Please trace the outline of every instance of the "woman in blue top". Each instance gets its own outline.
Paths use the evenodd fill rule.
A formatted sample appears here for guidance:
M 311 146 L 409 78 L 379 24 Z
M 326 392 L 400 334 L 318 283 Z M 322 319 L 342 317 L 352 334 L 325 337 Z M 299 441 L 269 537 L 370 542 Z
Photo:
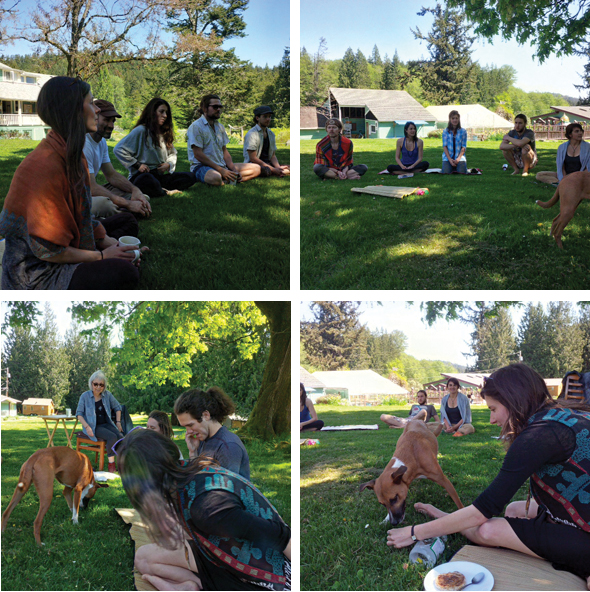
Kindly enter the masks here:
M 307 397 L 304 385 L 300 382 L 300 431 L 318 431 L 322 429 L 324 425 L 324 421 L 319 420 L 312 401 Z
M 397 140 L 395 157 L 397 164 L 392 164 L 387 167 L 387 171 L 391 174 L 406 174 L 424 171 L 428 169 L 429 165 L 428 161 L 422 161 L 423 153 L 423 141 L 417 138 L 417 131 L 415 123 L 408 120 L 404 127 L 404 137 Z
M 121 419 L 121 406 L 112 394 L 106 390 L 106 378 L 103 372 L 98 370 L 89 379 L 89 391 L 84 392 L 80 397 L 76 413 L 78 420 L 82 424 L 84 433 L 93 441 L 97 441 L 97 437 L 105 440 L 108 459 L 108 472 L 115 472 L 114 453 L 111 448 L 119 439 L 123 438 Z M 116 425 L 111 418 L 111 410 L 116 412 Z
M 448 126 L 443 132 L 443 141 L 442 174 L 449 174 L 455 172 L 466 174 L 467 170 L 465 154 L 467 143 L 467 135 L 466 130 L 461 127 L 459 111 L 453 109 L 449 114 L 449 119 Z

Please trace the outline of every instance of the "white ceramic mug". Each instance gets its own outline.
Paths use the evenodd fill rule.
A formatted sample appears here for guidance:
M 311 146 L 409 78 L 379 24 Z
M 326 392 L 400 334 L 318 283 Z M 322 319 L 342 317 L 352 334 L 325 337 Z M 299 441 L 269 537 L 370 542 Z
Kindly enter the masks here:
M 138 238 L 130 236 L 124 236 L 119 239 L 119 244 L 125 246 L 134 246 L 139 248 L 141 242 Z M 133 250 L 134 256 L 133 264 L 140 258 L 141 254 L 140 249 Z

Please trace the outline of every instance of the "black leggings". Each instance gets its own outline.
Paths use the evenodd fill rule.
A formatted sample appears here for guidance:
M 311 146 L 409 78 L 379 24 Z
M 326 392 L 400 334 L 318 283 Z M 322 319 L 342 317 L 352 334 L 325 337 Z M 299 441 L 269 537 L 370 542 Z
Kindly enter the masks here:
M 402 169 L 400 165 L 394 164 L 388 166 L 387 169 L 389 173 L 393 173 L 395 171 L 401 171 L 404 173 L 410 173 L 424 171 L 429 168 L 429 163 L 426 161 L 422 161 L 410 169 Z
M 300 431 L 305 431 L 314 430 L 312 429 L 318 430 L 318 431 L 322 429 L 325 423 L 321 420 L 316 420 L 304 426 L 302 430 Z
M 313 172 L 321 178 L 323 179 L 325 174 L 331 168 L 322 164 L 316 164 L 313 168 Z M 355 170 L 360 176 L 364 175 L 368 169 L 367 165 L 357 165 L 350 167 L 351 170 Z
M 177 190 L 182 191 L 187 189 L 196 183 L 196 178 L 194 173 L 190 172 L 177 172 L 166 174 L 160 174 L 155 170 L 145 173 L 138 173 L 130 178 L 130 182 L 137 187 L 144 193 L 152 197 L 157 197 L 166 195 L 164 189 L 169 190 Z
M 105 423 L 96 426 L 95 431 L 95 436 L 102 439 L 106 441 L 107 456 L 113 456 L 112 446 L 120 439 L 124 437 L 122 433 L 120 433 L 116 427 L 109 423 Z

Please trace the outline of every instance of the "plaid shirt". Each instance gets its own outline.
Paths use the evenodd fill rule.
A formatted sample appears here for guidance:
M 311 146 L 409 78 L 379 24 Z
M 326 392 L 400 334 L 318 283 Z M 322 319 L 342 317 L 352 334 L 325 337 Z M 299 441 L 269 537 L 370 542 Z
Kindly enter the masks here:
M 353 144 L 351 140 L 343 136 L 340 137 L 340 144 L 339 146 L 343 153 L 342 157 L 339 163 L 334 163 L 334 155 L 329 136 L 327 136 L 316 145 L 316 156 L 314 164 L 322 164 L 331 168 L 339 170 L 342 170 L 346 167 L 353 167 Z
M 442 138 L 443 142 L 443 148 L 446 147 L 452 159 L 456 159 L 462 148 L 467 148 L 467 131 L 463 128 L 458 129 L 455 136 L 445 128 Z M 443 149 L 443 154 L 442 159 L 444 161 L 449 161 Z M 467 161 L 464 153 L 460 160 L 461 161 Z M 453 152 L 453 143 L 455 143 L 455 149 Z

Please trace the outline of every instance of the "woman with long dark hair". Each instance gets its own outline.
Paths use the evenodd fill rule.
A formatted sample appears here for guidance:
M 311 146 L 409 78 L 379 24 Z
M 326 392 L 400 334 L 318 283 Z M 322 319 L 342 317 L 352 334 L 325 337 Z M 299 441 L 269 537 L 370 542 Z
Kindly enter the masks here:
M 290 571 L 291 537 L 290 530 L 271 503 L 248 480 L 201 457 L 192 461 L 180 461 L 176 447 L 170 439 L 152 430 L 138 430 L 129 434 L 116 447 L 119 469 L 125 490 L 134 508 L 139 512 L 155 543 L 140 547 L 136 552 L 135 565 L 149 583 L 160 590 L 259 590 L 263 588 L 274 590 L 290 590 Z
M 139 257 L 132 246 L 119 246 L 116 238 L 126 235 L 137 236 L 138 225 L 132 213 L 122 213 L 108 218 L 101 223 L 91 218 L 91 200 L 88 169 L 83 152 L 86 133 L 96 131 L 98 110 L 94 105 L 90 86 L 79 78 L 53 77 L 42 86 L 38 99 L 38 115 L 51 129 L 44 140 L 26 157 L 16 170 L 0 216 L 0 235 L 7 238 L 2 268 L 2 289 L 131 289 L 137 286 L 139 279 L 138 269 L 131 263 Z
M 396 150 L 395 159 L 397 164 L 388 165 L 387 170 L 390 174 L 394 174 L 398 175 L 422 172 L 428 169 L 429 165 L 428 161 L 423 161 L 423 141 L 417 137 L 417 129 L 414 122 L 408 121 L 404 126 L 404 138 L 399 138 L 396 143 Z
M 458 436 L 462 436 L 474 433 L 475 430 L 471 422 L 471 411 L 469 398 L 464 394 L 460 392 L 460 384 L 458 379 L 454 377 L 450 377 L 447 381 L 447 389 L 448 393 L 444 396 L 441 402 L 441 420 L 444 432 Z
M 145 107 L 132 131 L 115 146 L 114 153 L 122 164 L 128 169 L 130 182 L 151 197 L 156 197 L 170 194 L 185 190 L 195 184 L 196 178 L 192 172 L 175 172 L 177 160 L 177 152 L 173 144 L 174 136 L 171 108 L 168 102 L 160 98 L 153 98 Z
M 448 125 L 443 132 L 442 141 L 443 139 L 442 174 L 459 173 L 466 174 L 467 170 L 465 154 L 467 145 L 467 134 L 465 129 L 461 127 L 460 116 L 458 110 L 452 110 L 449 114 L 449 118 Z
M 324 424 L 323 420 L 319 420 L 313 402 L 307 397 L 305 388 L 302 382 L 300 385 L 300 431 L 319 431 L 323 428 Z
M 500 472 L 491 484 L 470 506 L 448 514 L 428 504 L 416 503 L 414 509 L 436 519 L 428 523 L 389 530 L 387 544 L 398 548 L 411 545 L 414 541 L 459 532 L 478 545 L 512 549 L 531 556 L 540 557 L 584 578 L 590 590 L 590 405 L 562 400 L 553 400 L 542 377 L 526 364 L 514 364 L 495 371 L 487 380 L 481 394 L 490 410 L 490 423 L 501 426 L 501 437 L 508 447 Z M 508 504 L 503 518 L 497 518 L 520 488 L 529 479 L 529 495 L 527 500 Z

